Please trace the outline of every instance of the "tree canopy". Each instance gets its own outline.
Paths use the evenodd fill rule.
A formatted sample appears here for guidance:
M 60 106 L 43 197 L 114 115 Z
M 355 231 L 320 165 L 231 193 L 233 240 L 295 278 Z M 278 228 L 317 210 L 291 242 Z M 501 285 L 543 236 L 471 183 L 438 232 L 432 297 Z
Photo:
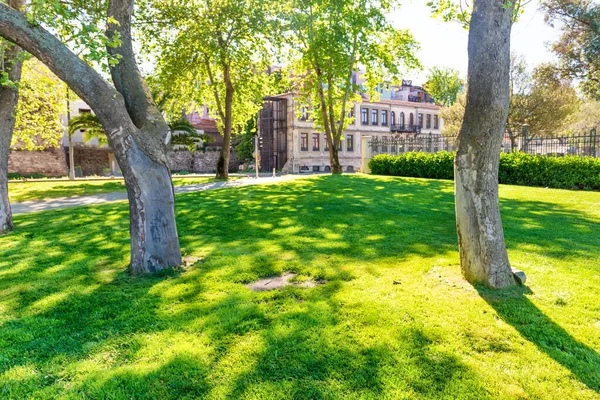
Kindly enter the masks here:
M 552 49 L 559 59 L 558 68 L 564 76 L 580 80 L 582 90 L 588 95 L 596 99 L 600 99 L 600 4 L 592 0 L 544 0 L 542 4 L 547 20 L 550 24 L 559 23 L 562 34 L 558 41 L 552 44 Z
M 432 67 L 427 76 L 427 80 L 424 87 L 437 103 L 443 106 L 451 106 L 456 102 L 463 87 L 463 83 L 459 76 L 459 70 L 448 68 Z
M 24 62 L 23 73 L 19 86 L 19 99 L 16 111 L 16 121 L 12 141 L 13 147 L 30 150 L 40 150 L 45 148 L 58 146 L 64 134 L 65 130 L 60 117 L 66 112 L 66 86 L 47 67 L 37 60 L 33 58 Z
M 415 54 L 419 46 L 408 31 L 393 28 L 387 16 L 395 4 L 387 1 L 373 0 L 359 0 L 350 2 L 343 0 L 289 0 L 285 15 L 286 22 L 290 29 L 289 42 L 297 84 L 301 99 L 298 105 L 313 108 L 312 117 L 317 128 L 325 132 L 330 152 L 332 173 L 341 173 L 337 152 L 343 131 L 352 120 L 347 114 L 362 93 L 374 100 L 378 96 L 377 89 L 384 80 L 398 80 L 402 72 L 420 66 Z M 364 85 L 360 87 L 356 73 L 361 67 L 366 71 Z

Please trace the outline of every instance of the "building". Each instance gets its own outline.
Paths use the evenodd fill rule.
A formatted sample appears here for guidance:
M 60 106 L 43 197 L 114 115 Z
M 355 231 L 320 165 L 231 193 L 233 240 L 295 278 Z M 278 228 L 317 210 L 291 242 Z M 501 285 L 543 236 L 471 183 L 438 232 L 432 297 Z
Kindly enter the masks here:
M 263 140 L 260 166 L 262 171 L 281 170 L 294 173 L 305 172 L 330 172 L 330 161 L 325 134 L 315 128 L 309 113 L 291 92 L 277 96 L 267 98 L 259 115 L 259 133 Z M 407 100 L 391 99 L 393 91 L 389 91 L 390 95 L 376 102 L 371 102 L 366 99 L 354 105 L 349 114 L 354 119 L 344 133 L 339 153 L 339 159 L 344 171 L 352 172 L 360 169 L 364 143 L 362 138 L 367 137 L 386 139 L 401 137 L 415 137 L 419 135 L 441 136 L 442 121 L 439 116 L 440 106 L 425 100 L 425 94 L 417 95 L 414 100 L 409 101 L 410 87 L 400 92 L 406 94 Z M 411 92 L 417 93 L 418 89 Z

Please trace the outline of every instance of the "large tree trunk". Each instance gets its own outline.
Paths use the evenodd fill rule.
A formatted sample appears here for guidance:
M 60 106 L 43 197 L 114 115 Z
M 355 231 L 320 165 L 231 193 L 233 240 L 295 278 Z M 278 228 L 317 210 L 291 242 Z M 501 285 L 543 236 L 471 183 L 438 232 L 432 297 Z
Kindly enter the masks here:
M 330 155 L 331 173 L 334 174 L 341 174 L 343 173 L 343 169 L 339 161 L 339 141 L 332 141 L 332 143 L 330 146 L 329 151 Z
M 18 86 L 0 86 L 0 234 L 7 232 L 14 228 L 10 203 L 8 195 L 8 161 L 15 122 L 15 115 L 18 102 Z M 22 70 L 22 61 L 20 57 L 21 49 L 17 46 L 10 44 L 4 43 L 7 47 L 5 50 L 3 60 L 0 60 L 5 67 L 5 71 L 9 80 L 15 84 L 19 84 Z M 24 0 L 9 0 L 8 5 L 19 11 L 24 4 Z
M 109 9 L 109 15 L 119 21 L 119 25 L 110 24 L 109 36 L 119 31 L 122 43 L 121 47 L 108 50 L 121 57 L 117 66 L 110 69 L 114 88 L 86 63 L 73 54 L 67 47 L 43 28 L 29 24 L 24 17 L 0 3 L 0 35 L 17 44 L 42 61 L 79 96 L 92 108 L 102 124 L 125 178 L 130 206 L 131 258 L 131 270 L 133 274 L 156 271 L 181 264 L 181 257 L 175 221 L 173 188 L 166 153 L 169 131 L 167 124 L 154 103 L 135 62 L 130 31 L 133 0 L 112 0 Z
M 458 148 L 455 160 L 455 191 L 457 228 L 462 271 L 467 280 L 494 288 L 502 288 L 515 284 L 506 249 L 499 207 L 498 188 L 498 175 L 500 148 L 508 116 L 509 98 L 510 35 L 512 23 L 512 7 L 505 7 L 502 0 L 475 0 L 471 18 L 468 49 L 469 59 L 467 100 L 463 124 L 458 136 Z

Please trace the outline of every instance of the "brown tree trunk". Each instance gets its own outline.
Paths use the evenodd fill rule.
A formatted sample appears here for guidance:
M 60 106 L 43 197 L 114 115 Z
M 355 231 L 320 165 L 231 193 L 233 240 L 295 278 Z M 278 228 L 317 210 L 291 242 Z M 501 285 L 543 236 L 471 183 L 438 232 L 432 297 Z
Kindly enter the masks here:
M 508 116 L 509 98 L 510 35 L 512 23 L 512 7 L 505 7 L 502 0 L 475 0 L 471 17 L 468 49 L 469 59 L 467 101 L 463 123 L 458 139 L 458 148 L 455 160 L 455 190 L 457 230 L 462 271 L 467 280 L 494 288 L 502 288 L 515 284 L 506 249 L 499 207 L 498 188 L 498 175 L 500 148 Z
M 339 161 L 339 141 L 337 141 L 337 143 L 330 145 L 330 155 L 331 173 L 334 174 L 342 174 L 343 170 L 341 165 Z
M 216 173 L 216 179 L 222 179 L 227 180 L 228 178 L 232 129 L 232 120 L 233 116 L 232 113 L 234 89 L 231 79 L 229 68 L 228 66 L 224 66 L 224 79 L 226 87 L 224 124 L 223 145 L 222 146 L 217 164 Z
M 7 232 L 14 228 L 11 207 L 8 195 L 8 162 L 15 121 L 15 114 L 18 101 L 18 87 L 16 86 L 0 86 L 0 234 Z M 22 61 L 20 57 L 21 49 L 17 46 L 11 44 L 3 43 L 6 47 L 2 63 L 5 67 L 5 71 L 9 80 L 13 83 L 17 85 L 20 81 L 22 69 Z M 24 6 L 24 0 L 9 0 L 7 5 L 19 11 Z
M 112 35 L 114 30 L 119 32 L 122 44 L 118 49 L 110 48 L 109 52 L 120 55 L 120 62 L 111 71 L 114 88 L 86 63 L 73 54 L 65 45 L 43 28 L 29 24 L 23 16 L 0 3 L 0 35 L 19 45 L 44 63 L 80 97 L 92 108 L 102 124 L 125 178 L 130 206 L 131 258 L 131 270 L 133 274 L 158 271 L 182 263 L 175 221 L 173 188 L 166 153 L 169 130 L 140 74 L 134 57 L 130 29 L 133 0 L 112 0 L 109 6 L 109 16 L 119 21 L 119 25 L 111 24 L 108 34 Z

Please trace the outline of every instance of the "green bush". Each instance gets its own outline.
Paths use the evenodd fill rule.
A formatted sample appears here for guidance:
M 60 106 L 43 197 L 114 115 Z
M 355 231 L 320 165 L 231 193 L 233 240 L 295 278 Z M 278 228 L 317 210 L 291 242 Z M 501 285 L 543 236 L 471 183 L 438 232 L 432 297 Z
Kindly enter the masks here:
M 499 177 L 499 183 L 529 186 L 536 186 L 567 189 L 600 190 L 600 160 L 590 157 L 568 156 L 562 157 L 540 156 L 516 152 L 511 154 L 502 153 L 500 158 Z M 448 152 L 441 152 L 432 154 L 417 152 L 412 152 L 396 156 L 384 154 L 375 156 L 370 162 L 369 166 L 373 174 L 399 176 L 444 179 L 453 179 L 453 169 L 454 153 Z

